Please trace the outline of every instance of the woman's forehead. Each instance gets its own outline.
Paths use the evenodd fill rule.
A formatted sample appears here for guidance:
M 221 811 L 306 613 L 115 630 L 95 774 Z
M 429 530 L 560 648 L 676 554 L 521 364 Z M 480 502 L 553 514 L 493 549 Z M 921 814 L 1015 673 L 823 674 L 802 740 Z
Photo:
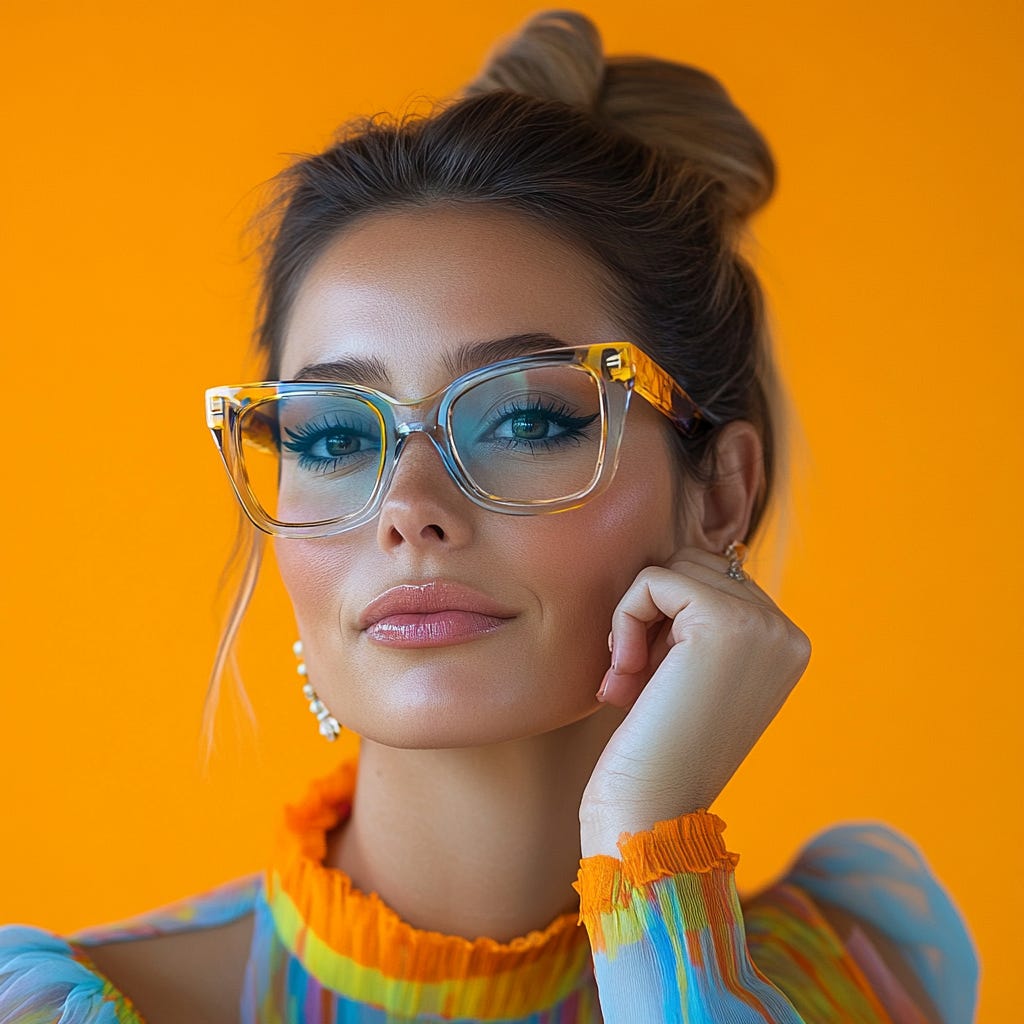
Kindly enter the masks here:
M 374 215 L 333 241 L 313 266 L 300 287 L 285 332 L 281 376 L 291 378 L 308 366 L 347 360 L 376 361 L 389 375 L 413 364 L 425 371 L 443 371 L 466 363 L 465 348 L 530 335 L 547 335 L 558 344 L 584 344 L 621 335 L 621 330 L 604 309 L 608 291 L 594 262 L 526 219 L 503 211 L 431 210 Z
M 453 348 L 442 347 L 429 354 L 452 380 L 481 367 L 535 353 L 568 346 L 570 342 L 543 332 L 513 335 L 467 343 Z M 392 372 L 387 360 L 377 355 L 363 355 L 353 353 L 342 355 L 331 361 L 306 364 L 294 373 L 294 380 L 325 381 L 353 384 L 385 390 L 393 384 Z

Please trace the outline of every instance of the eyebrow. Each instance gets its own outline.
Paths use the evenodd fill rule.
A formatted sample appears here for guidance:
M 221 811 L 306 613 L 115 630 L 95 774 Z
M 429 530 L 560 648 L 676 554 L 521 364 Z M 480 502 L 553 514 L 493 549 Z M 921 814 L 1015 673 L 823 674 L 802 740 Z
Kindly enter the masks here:
M 440 363 L 453 379 L 474 369 L 507 359 L 548 349 L 567 347 L 567 343 L 547 333 L 533 332 L 468 343 L 453 351 L 442 353 Z M 305 365 L 295 376 L 293 380 L 344 383 L 379 389 L 390 386 L 391 380 L 386 362 L 375 356 L 367 357 L 348 357 L 333 361 Z

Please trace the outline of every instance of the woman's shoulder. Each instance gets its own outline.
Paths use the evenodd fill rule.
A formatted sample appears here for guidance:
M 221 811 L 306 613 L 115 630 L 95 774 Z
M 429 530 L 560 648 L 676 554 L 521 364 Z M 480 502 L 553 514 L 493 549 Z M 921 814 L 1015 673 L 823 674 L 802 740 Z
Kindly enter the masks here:
M 973 1019 L 979 971 L 976 950 L 963 917 L 919 847 L 898 829 L 879 821 L 840 823 L 812 836 L 800 849 L 777 883 L 745 901 L 751 931 L 774 928 L 778 911 L 799 916 L 804 912 L 823 916 L 876 988 L 896 989 L 898 980 L 915 995 L 922 989 L 931 1005 L 942 1008 L 942 1021 L 967 1021 Z
M 141 1021 L 130 1000 L 96 969 L 83 951 L 61 937 L 39 928 L 15 925 L 0 927 L 0 1020 L 14 1024 L 41 1021 L 67 1021 L 71 1024 L 136 1024 Z
M 238 1002 L 251 937 L 252 912 L 262 887 L 261 877 L 255 874 L 120 922 L 85 930 L 63 937 L 41 928 L 18 925 L 0 927 L 0 1020 L 10 1024 L 58 1019 L 67 1024 L 155 1024 L 174 1021 L 229 1021 L 237 1018 Z

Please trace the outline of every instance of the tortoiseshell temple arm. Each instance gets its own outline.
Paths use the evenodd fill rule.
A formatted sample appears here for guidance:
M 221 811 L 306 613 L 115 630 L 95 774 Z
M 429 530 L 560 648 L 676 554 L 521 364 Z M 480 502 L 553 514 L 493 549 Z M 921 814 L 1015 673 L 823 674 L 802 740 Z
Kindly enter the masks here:
M 672 377 L 633 343 L 625 343 L 615 346 L 594 346 L 600 352 L 600 368 L 614 380 L 631 384 L 635 391 L 670 419 L 685 436 L 693 436 L 706 417 L 697 404 Z

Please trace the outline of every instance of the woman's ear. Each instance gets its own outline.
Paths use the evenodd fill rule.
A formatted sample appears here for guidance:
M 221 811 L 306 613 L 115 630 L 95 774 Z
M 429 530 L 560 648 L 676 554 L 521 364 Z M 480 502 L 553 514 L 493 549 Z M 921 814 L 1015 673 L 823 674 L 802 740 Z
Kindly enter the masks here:
M 736 420 L 729 423 L 722 429 L 716 442 L 717 464 L 716 480 L 706 486 L 687 480 L 688 499 L 684 504 L 684 522 L 680 524 L 688 544 L 721 553 L 731 541 L 746 539 L 755 502 L 764 484 L 763 446 L 754 425 L 744 420 Z

